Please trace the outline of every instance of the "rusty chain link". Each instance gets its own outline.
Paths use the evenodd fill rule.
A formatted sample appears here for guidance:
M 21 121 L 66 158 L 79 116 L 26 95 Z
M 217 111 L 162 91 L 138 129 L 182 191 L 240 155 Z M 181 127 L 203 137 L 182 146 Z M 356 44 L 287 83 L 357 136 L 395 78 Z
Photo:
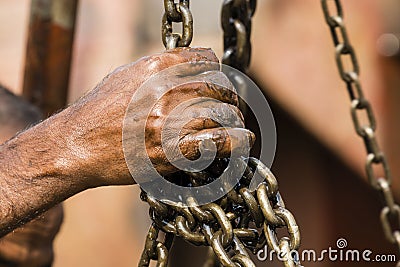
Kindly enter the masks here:
M 400 206 L 395 203 L 391 186 L 391 173 L 384 153 L 380 149 L 375 135 L 376 125 L 376 121 L 371 104 L 364 96 L 362 87 L 359 78 L 359 64 L 353 47 L 351 44 L 343 18 L 343 10 L 340 0 L 321 0 L 324 17 L 330 29 L 335 47 L 335 56 L 337 65 L 341 79 L 345 82 L 351 101 L 351 117 L 357 134 L 363 139 L 367 153 L 365 166 L 366 172 L 370 185 L 382 194 L 385 205 L 381 212 L 380 217 L 386 239 L 397 246 L 400 252 Z M 366 113 L 367 121 L 366 125 L 361 125 L 360 115 L 361 111 Z M 374 169 L 380 166 L 383 170 L 384 176 L 380 177 L 375 173 Z M 350 69 L 345 67 L 345 59 L 347 56 L 350 59 L 351 65 Z M 333 3 L 335 11 L 332 11 L 332 7 L 329 7 L 329 2 Z M 392 228 L 395 221 L 396 228 Z M 397 264 L 400 265 L 400 260 Z
M 190 0 L 180 0 L 178 4 L 173 0 L 164 0 L 164 4 L 165 10 L 162 20 L 162 38 L 164 46 L 168 49 L 172 49 L 176 47 L 185 47 L 189 46 L 192 40 L 193 36 L 193 19 L 192 14 L 189 7 L 190 3 Z M 182 23 L 182 34 L 177 33 L 173 32 L 173 23 Z

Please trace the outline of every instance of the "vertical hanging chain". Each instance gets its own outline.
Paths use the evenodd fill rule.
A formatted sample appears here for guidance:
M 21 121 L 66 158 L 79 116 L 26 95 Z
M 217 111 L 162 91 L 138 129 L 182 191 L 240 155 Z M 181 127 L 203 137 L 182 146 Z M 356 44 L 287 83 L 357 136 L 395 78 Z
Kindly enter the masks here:
M 376 129 L 376 122 L 372 107 L 368 99 L 364 96 L 362 87 L 359 78 L 360 71 L 358 61 L 353 47 L 351 44 L 343 18 L 343 10 L 340 0 L 321 0 L 324 17 L 330 29 L 335 47 L 335 56 L 337 65 L 341 79 L 345 82 L 351 101 L 351 117 L 357 134 L 363 139 L 367 154 L 365 164 L 366 173 L 371 186 L 383 195 L 385 206 L 382 210 L 380 217 L 386 239 L 397 246 L 400 251 L 400 206 L 395 203 L 391 186 L 392 179 L 388 164 L 385 155 L 380 148 L 377 141 L 375 133 Z M 361 112 L 365 112 L 368 121 L 366 125 L 362 125 L 360 119 Z M 382 177 L 377 176 L 373 169 L 380 166 L 383 170 L 384 176 Z M 351 68 L 346 68 L 344 63 L 345 57 L 350 57 Z M 329 1 L 334 2 L 336 11 L 332 12 L 329 7 Z M 390 219 L 395 220 L 396 228 L 392 228 L 394 224 L 391 224 Z
M 254 254 L 260 249 L 261 240 L 279 255 L 286 255 L 282 261 L 284 266 L 301 266 L 299 259 L 293 257 L 293 252 L 296 252 L 300 246 L 300 232 L 294 217 L 285 207 L 283 200 L 278 191 L 278 183 L 274 176 L 267 167 L 258 160 L 254 159 L 250 159 L 249 164 L 253 161 L 254 166 L 260 166 L 261 175 L 266 178 L 267 183 L 259 185 L 255 195 L 245 188 L 239 190 L 239 199 L 249 207 L 250 214 L 253 218 L 256 226 L 262 225 L 263 229 L 256 246 L 252 248 Z M 224 34 L 224 53 L 222 59 L 222 63 L 245 73 L 250 64 L 252 49 L 251 41 L 252 19 L 255 13 L 257 5 L 257 0 L 224 0 L 221 13 L 221 24 Z M 225 71 L 237 90 L 243 95 L 248 94 L 246 84 L 242 77 L 234 74 L 229 71 Z M 276 231 L 279 228 L 285 228 L 289 234 L 289 237 L 278 238 Z M 247 111 L 247 106 L 241 100 L 240 108 L 244 115 Z M 249 227 L 248 222 L 245 228 Z M 268 187 L 264 186 L 268 183 Z
M 224 0 L 221 15 L 221 23 L 224 34 L 224 54 L 222 59 L 222 63 L 235 68 L 245 73 L 250 63 L 251 53 L 251 34 L 252 18 L 255 12 L 257 1 L 255 0 Z
M 222 63 L 232 67 L 245 73 L 250 65 L 252 47 L 251 46 L 251 38 L 252 18 L 255 12 L 257 4 L 257 0 L 224 0 L 221 13 L 221 24 L 224 34 L 224 53 L 222 59 Z M 238 92 L 243 96 L 248 96 L 249 92 L 243 77 L 232 72 L 223 66 L 223 70 L 228 76 L 233 83 Z M 245 116 L 247 113 L 247 106 L 241 98 L 239 104 L 240 109 Z
M 188 47 L 192 41 L 193 35 L 193 19 L 192 14 L 190 10 L 190 0 L 181 0 L 177 3 L 173 0 L 164 0 L 165 12 L 162 19 L 162 39 L 163 43 L 167 50 L 172 49 L 176 47 Z M 182 23 L 182 34 L 177 33 L 173 32 L 173 23 Z

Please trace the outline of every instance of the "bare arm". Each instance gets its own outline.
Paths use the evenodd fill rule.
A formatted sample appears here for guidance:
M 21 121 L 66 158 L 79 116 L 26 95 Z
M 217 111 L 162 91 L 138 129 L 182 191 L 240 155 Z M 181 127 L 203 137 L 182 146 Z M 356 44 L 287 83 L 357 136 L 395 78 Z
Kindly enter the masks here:
M 17 136 L 0 147 L 0 234 L 3 235 L 65 199 L 84 190 L 100 186 L 133 184 L 134 182 L 126 164 L 122 147 L 122 131 L 124 116 L 128 105 L 137 88 L 154 74 L 168 67 L 181 63 L 205 61 L 216 62 L 216 58 L 212 50 L 196 48 L 184 48 L 166 52 L 142 59 L 134 63 L 122 67 L 108 76 L 93 90 L 77 102 L 63 111 Z M 240 112 L 236 109 L 237 97 L 232 91 L 210 86 L 206 81 L 177 88 L 164 96 L 156 107 L 151 112 L 149 117 L 140 119 L 147 119 L 146 132 L 152 133 L 146 141 L 145 151 L 136 151 L 139 159 L 145 152 L 161 175 L 174 172 L 174 167 L 166 160 L 160 138 L 160 131 L 172 107 L 184 100 L 199 97 L 212 98 L 222 102 L 209 107 L 200 106 L 196 115 L 199 119 L 187 124 L 182 131 L 180 147 L 184 155 L 193 160 L 198 156 L 200 140 L 211 139 L 217 144 L 218 156 L 228 156 L 230 152 L 230 134 L 234 132 L 235 142 L 252 142 L 254 134 L 242 128 L 244 124 Z M 232 108 L 234 115 L 225 123 L 233 128 L 221 130 L 220 124 L 200 119 L 212 113 L 218 115 L 228 114 Z M 152 98 L 152 89 L 147 96 Z M 141 131 L 133 127 L 133 131 Z M 208 68 L 207 64 L 202 68 Z
M 55 133 L 60 133 L 60 129 L 54 129 L 58 126 L 52 123 L 53 120 L 49 120 L 31 129 L 20 134 L 0 147 L 0 234 L 3 235 L 9 232 L 18 226 L 30 220 L 42 212 L 50 208 L 56 204 L 75 194 L 88 188 L 88 186 L 84 181 L 85 177 L 66 175 L 67 166 L 63 166 L 56 162 L 58 157 L 56 153 L 63 150 L 63 144 L 59 137 Z
M 41 267 L 46 266 L 50 266 L 53 258 L 53 241 L 60 228 L 63 218 L 63 209 L 61 203 L 42 214 L 23 226 L 12 231 L 0 239 L 0 266 Z M 41 120 L 41 115 L 40 111 L 30 104 L 24 101 L 19 97 L 11 93 L 5 88 L 0 85 L 0 145 L 20 131 Z

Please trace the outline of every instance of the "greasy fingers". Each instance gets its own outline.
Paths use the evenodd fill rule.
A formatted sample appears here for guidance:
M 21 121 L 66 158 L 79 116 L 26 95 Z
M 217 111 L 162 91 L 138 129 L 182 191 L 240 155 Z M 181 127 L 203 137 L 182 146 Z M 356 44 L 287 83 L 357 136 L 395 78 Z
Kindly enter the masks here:
M 233 86 L 225 74 L 219 71 L 207 71 L 207 72 L 197 75 L 189 77 L 180 81 L 178 85 L 173 88 L 164 89 L 165 91 L 160 92 L 159 98 L 152 109 L 152 113 L 163 114 L 168 114 L 179 105 L 187 101 L 190 101 L 194 99 L 201 100 L 209 99 L 209 98 L 213 99 L 236 106 L 238 106 L 238 97 Z
M 206 129 L 222 127 L 233 128 L 243 128 L 245 127 L 243 115 L 237 107 L 232 105 L 215 101 L 209 100 L 196 104 L 196 108 L 195 111 L 187 111 L 189 114 L 185 114 L 186 117 L 192 117 L 193 119 L 188 122 L 181 130 L 180 135 L 182 136 L 202 130 Z M 197 114 L 190 114 L 192 112 L 197 112 Z
M 195 75 L 199 73 L 203 73 L 208 71 L 219 70 L 220 67 L 218 59 L 215 54 L 211 49 L 203 48 L 188 48 L 178 48 L 170 50 L 150 56 L 142 58 L 135 62 L 119 67 L 107 76 L 100 85 L 100 87 L 107 87 L 106 90 L 115 91 L 118 85 L 126 83 L 133 83 L 131 89 L 134 89 L 138 87 L 152 76 L 170 67 L 181 64 L 187 63 L 185 71 L 185 76 Z
M 211 62 L 218 63 L 219 61 L 215 54 L 211 49 L 207 48 L 202 48 L 180 47 L 182 48 L 177 48 L 170 50 L 165 51 L 160 54 L 152 56 L 154 58 L 161 56 L 162 63 L 166 64 L 165 67 L 169 67 L 175 65 L 183 63 L 193 63 L 194 67 L 191 68 L 192 74 L 195 74 L 207 71 L 208 70 L 218 70 L 218 65 L 214 64 L 207 64 L 207 62 Z M 202 64 L 194 64 L 200 62 Z
M 182 156 L 190 160 L 199 159 L 201 152 L 200 144 L 204 144 L 205 140 L 214 141 L 216 150 L 214 154 L 218 157 L 230 157 L 232 151 L 249 150 L 254 142 L 254 134 L 244 129 L 244 121 L 243 116 L 238 108 L 238 97 L 235 89 L 224 73 L 218 70 L 203 70 L 188 76 L 186 66 L 176 72 L 167 72 L 168 75 L 160 77 L 143 90 L 143 97 L 139 98 L 144 101 L 155 97 L 156 101 L 148 114 L 144 114 L 146 122 L 145 129 L 145 140 L 146 152 L 153 165 L 161 175 L 167 174 L 177 170 L 174 164 L 181 160 Z M 140 109 L 131 113 L 138 118 Z M 164 57 L 175 57 L 174 53 L 170 54 L 166 53 Z M 156 90 L 155 94 L 151 95 L 152 90 Z M 199 162 L 203 162 L 203 156 Z

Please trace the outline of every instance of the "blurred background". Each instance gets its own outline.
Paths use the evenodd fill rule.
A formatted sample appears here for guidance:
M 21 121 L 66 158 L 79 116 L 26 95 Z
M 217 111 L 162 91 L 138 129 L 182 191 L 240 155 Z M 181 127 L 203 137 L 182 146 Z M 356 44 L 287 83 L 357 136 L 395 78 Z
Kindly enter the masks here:
M 278 143 L 276 160 L 272 167 L 281 185 L 280 190 L 289 209 L 295 214 L 302 233 L 302 248 L 320 250 L 335 246 L 337 238 L 346 238 L 349 248 L 370 249 L 376 254 L 395 253 L 396 249 L 384 239 L 379 218 L 381 204 L 379 196 L 367 185 L 364 173 L 365 152 L 362 141 L 355 135 L 350 115 L 350 104 L 346 90 L 340 79 L 335 65 L 333 44 L 320 7 L 320 0 L 259 0 L 252 31 L 253 55 L 249 74 L 263 90 L 270 103 L 277 123 Z M 139 200 L 139 187 L 102 188 L 86 191 L 66 201 L 64 222 L 55 242 L 55 267 L 74 266 L 136 266 L 140 256 L 149 224 L 147 205 Z M 106 75 L 118 66 L 134 61 L 143 56 L 164 50 L 160 32 L 164 1 L 158 0 L 79 0 L 68 100 L 72 102 L 94 87 Z M 358 55 L 365 94 L 371 101 L 378 119 L 378 134 L 380 143 L 387 155 L 392 168 L 396 197 L 400 200 L 400 143 L 398 139 L 400 132 L 399 103 L 400 99 L 400 2 L 396 0 L 345 0 L 343 4 L 348 32 Z M 0 0 L 0 82 L 19 95 L 22 91 L 30 8 L 30 1 Z M 221 0 L 191 0 L 195 29 L 192 46 L 212 47 L 218 56 L 222 56 L 222 32 L 220 25 Z M 196 257 L 201 261 L 203 250 L 189 249 L 181 241 L 174 246 L 171 266 L 197 266 Z M 304 264 L 308 266 L 359 266 L 361 263 L 325 262 Z M 368 266 L 393 266 L 393 263 L 369 263 Z M 257 262 L 257 266 L 268 266 L 268 263 Z

